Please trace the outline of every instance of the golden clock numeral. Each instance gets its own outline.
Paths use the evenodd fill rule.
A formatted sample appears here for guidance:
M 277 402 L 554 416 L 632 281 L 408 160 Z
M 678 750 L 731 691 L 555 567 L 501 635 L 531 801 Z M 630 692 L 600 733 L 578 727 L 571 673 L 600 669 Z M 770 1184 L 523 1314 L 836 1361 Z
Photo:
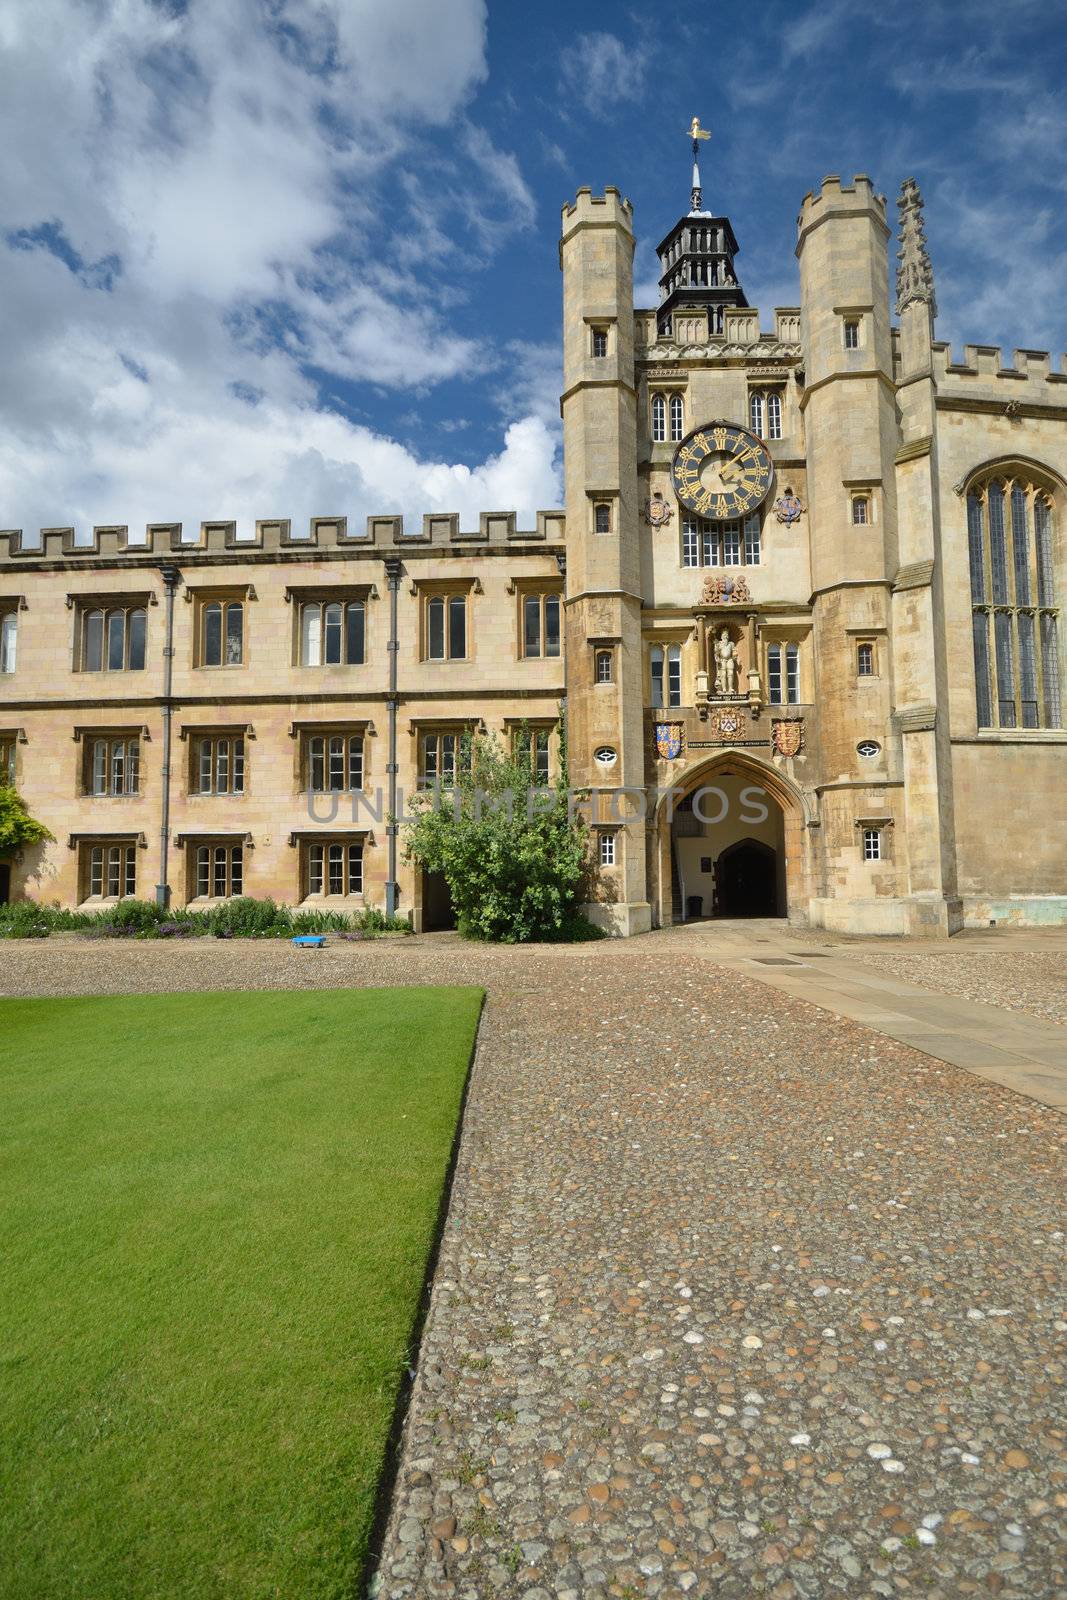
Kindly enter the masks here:
M 745 444 L 744 436 L 736 433 L 731 442 L 732 453 L 736 456 L 743 448 Z
M 715 502 L 715 513 L 717 517 L 723 517 L 728 515 L 728 501 L 727 497 L 723 495 L 719 495 Z
M 692 447 L 695 451 L 699 451 L 701 455 L 705 455 L 711 452 L 705 435 L 701 432 L 695 436 L 692 442 Z
M 727 431 L 723 428 L 717 428 L 713 430 L 713 437 L 716 449 L 721 451 L 726 449 Z

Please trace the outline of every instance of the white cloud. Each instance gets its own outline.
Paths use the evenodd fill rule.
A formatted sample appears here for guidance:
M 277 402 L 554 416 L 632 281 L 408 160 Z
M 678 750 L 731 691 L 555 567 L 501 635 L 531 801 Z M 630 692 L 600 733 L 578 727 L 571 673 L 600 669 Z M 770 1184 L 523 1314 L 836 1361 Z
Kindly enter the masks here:
M 642 64 L 639 52 L 628 48 L 615 34 L 591 31 L 567 42 L 560 67 L 561 86 L 567 97 L 578 99 L 590 114 L 607 118 L 621 111 L 632 112 L 632 100 L 641 86 Z
M 324 407 L 308 372 L 400 390 L 491 372 L 496 359 L 479 340 L 451 330 L 445 313 L 466 292 L 464 247 L 473 232 L 486 253 L 511 230 L 532 225 L 535 205 L 514 154 L 499 150 L 467 114 L 470 98 L 487 74 L 485 0 L 225 0 L 193 0 L 182 8 L 141 0 L 0 1 L 0 54 L 6 91 L 0 102 L 0 217 L 0 346 L 5 352 L 5 383 L 0 389 L 0 526 L 89 524 L 270 516 L 460 509 L 467 519 L 488 506 L 513 505 L 526 515 L 559 496 L 555 432 L 535 412 L 507 407 L 505 440 L 476 467 L 422 459 L 374 428 Z M 419 189 L 419 166 L 434 161 L 449 174 L 437 215 Z M 452 123 L 454 157 L 425 144 L 425 129 Z M 428 295 L 426 261 L 440 265 Z

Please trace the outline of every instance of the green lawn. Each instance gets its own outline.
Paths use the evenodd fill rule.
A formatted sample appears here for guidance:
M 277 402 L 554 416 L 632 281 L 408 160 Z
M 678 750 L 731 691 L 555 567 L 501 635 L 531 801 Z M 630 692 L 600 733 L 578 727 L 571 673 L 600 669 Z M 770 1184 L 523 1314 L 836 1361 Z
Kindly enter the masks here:
M 425 1272 L 481 1003 L 480 990 L 447 988 L 0 1001 L 0 1596 L 68 1600 L 352 1599 L 370 1531 L 376 1487 Z

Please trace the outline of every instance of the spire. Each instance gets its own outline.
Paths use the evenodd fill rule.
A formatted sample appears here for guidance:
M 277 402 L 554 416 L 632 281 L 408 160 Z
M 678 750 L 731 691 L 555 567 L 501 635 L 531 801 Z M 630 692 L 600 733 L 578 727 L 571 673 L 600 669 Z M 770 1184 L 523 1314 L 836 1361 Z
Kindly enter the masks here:
M 694 115 L 687 136 L 691 138 L 693 158 L 691 198 L 691 214 L 702 214 L 702 189 L 699 165 L 699 141 L 710 139 L 710 132 L 701 128 L 699 118 Z
M 896 311 L 899 316 L 908 305 L 914 302 L 926 303 L 930 309 L 930 317 L 936 316 L 936 303 L 933 280 L 933 273 L 925 239 L 922 196 L 914 178 L 910 177 L 903 182 L 897 204 L 900 215 Z

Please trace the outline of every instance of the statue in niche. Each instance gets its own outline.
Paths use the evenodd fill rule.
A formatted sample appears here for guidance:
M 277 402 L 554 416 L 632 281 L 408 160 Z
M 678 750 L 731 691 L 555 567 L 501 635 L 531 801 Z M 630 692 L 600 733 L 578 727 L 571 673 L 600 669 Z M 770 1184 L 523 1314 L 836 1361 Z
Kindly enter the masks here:
M 715 664 L 715 693 L 723 695 L 734 695 L 737 691 L 737 682 L 738 660 L 737 651 L 727 628 L 723 627 L 714 648 Z

